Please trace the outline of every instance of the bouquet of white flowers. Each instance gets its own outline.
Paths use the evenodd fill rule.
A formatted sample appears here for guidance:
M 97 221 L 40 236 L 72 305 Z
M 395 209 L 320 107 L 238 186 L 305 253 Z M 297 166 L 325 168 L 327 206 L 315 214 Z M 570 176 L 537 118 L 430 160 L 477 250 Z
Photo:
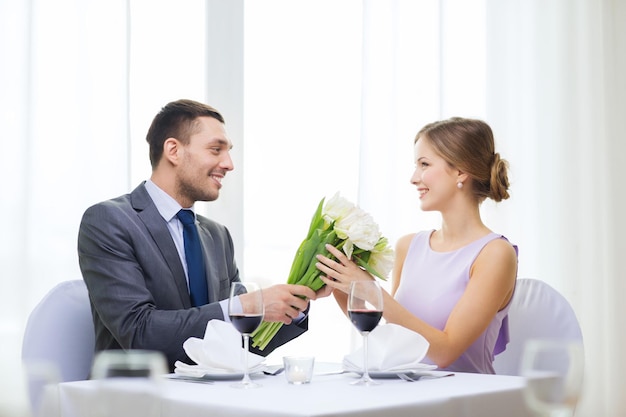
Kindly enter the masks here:
M 378 278 L 385 280 L 393 266 L 394 252 L 389 245 L 387 238 L 381 236 L 378 226 L 370 215 L 342 197 L 337 193 L 324 204 L 325 198 L 321 200 L 313 217 L 307 235 L 296 252 L 287 281 L 290 284 L 305 285 L 316 291 L 326 284 L 318 276 L 322 273 L 315 266 L 317 262 L 316 255 L 321 254 L 332 258 L 324 245 L 329 244 L 341 250 L 359 266 Z M 263 350 L 269 343 L 283 324 L 279 322 L 263 322 L 252 335 L 253 346 Z

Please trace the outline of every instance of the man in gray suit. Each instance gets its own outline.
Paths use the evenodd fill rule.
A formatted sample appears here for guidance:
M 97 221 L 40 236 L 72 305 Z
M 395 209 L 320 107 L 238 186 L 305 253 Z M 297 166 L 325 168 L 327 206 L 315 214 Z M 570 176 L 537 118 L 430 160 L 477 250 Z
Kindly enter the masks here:
M 97 204 L 87 209 L 81 221 L 78 239 L 79 264 L 89 292 L 96 334 L 96 351 L 108 349 L 146 349 L 164 352 L 171 370 L 178 359 L 191 364 L 183 349 L 183 342 L 190 337 L 203 337 L 208 321 L 215 319 L 228 321 L 227 307 L 230 284 L 240 280 L 231 237 L 226 227 L 202 216 L 195 214 L 196 226 L 202 245 L 209 303 L 193 307 L 190 295 L 182 226 L 177 217 L 178 210 L 192 208 L 195 201 L 212 201 L 217 200 L 224 176 L 234 168 L 230 155 L 232 144 L 227 136 L 222 115 L 210 106 L 190 100 L 179 100 L 168 104 L 155 116 L 146 138 L 149 144 L 152 176 L 129 194 Z M 305 286 L 280 284 L 264 289 L 265 321 L 283 322 L 287 324 L 260 354 L 267 355 L 274 349 L 305 332 L 308 325 L 308 301 L 329 295 L 329 290 L 325 288 L 316 292 Z M 246 294 L 239 297 L 245 312 Z

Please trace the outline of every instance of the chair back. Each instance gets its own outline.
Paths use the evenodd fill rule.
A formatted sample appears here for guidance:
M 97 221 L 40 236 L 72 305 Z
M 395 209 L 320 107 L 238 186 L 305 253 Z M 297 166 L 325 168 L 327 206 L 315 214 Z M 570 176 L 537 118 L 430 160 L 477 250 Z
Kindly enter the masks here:
M 26 369 L 29 397 L 32 410 L 38 409 L 44 382 L 62 382 L 88 379 L 94 356 L 95 340 L 93 321 L 87 289 L 83 280 L 71 280 L 60 283 L 50 290 L 31 312 L 26 325 L 22 346 L 22 362 Z M 46 372 L 46 377 L 41 376 Z
M 582 344 L 583 338 L 579 323 L 574 311 L 566 298 L 555 289 L 543 281 L 529 278 L 518 278 L 508 315 L 510 337 L 510 341 L 505 350 L 496 356 L 493 363 L 496 374 L 511 375 L 519 375 L 522 355 L 526 341 L 532 339 L 557 339 L 578 341 Z

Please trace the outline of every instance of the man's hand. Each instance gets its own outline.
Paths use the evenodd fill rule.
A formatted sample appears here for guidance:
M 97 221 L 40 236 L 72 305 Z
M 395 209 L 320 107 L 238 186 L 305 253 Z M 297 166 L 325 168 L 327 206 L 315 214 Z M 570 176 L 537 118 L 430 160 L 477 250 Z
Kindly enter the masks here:
M 304 311 L 308 308 L 308 301 L 326 297 L 332 294 L 333 288 L 326 285 L 316 292 L 306 286 L 301 285 L 283 284 L 279 284 L 266 288 L 262 289 L 265 310 L 264 321 L 273 322 L 281 322 L 285 324 L 289 324 Z M 246 310 L 247 294 L 242 294 L 240 297 L 244 313 Z
M 278 284 L 262 290 L 265 309 L 265 313 L 264 320 L 271 322 L 281 322 L 285 324 L 291 324 L 292 320 L 298 316 L 303 311 L 307 309 L 309 300 L 317 298 L 317 294 L 307 286 L 286 284 Z

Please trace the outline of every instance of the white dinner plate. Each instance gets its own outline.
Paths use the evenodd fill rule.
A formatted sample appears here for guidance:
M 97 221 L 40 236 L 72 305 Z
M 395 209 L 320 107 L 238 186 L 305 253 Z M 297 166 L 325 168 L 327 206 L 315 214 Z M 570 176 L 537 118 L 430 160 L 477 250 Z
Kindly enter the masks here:
M 185 378 L 195 378 L 199 380 L 203 379 L 206 380 L 229 380 L 242 379 L 244 375 L 242 371 L 233 371 L 211 368 L 204 368 L 197 365 L 190 365 L 178 362 L 177 362 L 175 371 L 173 375 L 174 377 L 179 376 Z M 252 375 L 262 372 L 266 369 L 266 365 L 260 364 L 249 369 L 249 374 Z

